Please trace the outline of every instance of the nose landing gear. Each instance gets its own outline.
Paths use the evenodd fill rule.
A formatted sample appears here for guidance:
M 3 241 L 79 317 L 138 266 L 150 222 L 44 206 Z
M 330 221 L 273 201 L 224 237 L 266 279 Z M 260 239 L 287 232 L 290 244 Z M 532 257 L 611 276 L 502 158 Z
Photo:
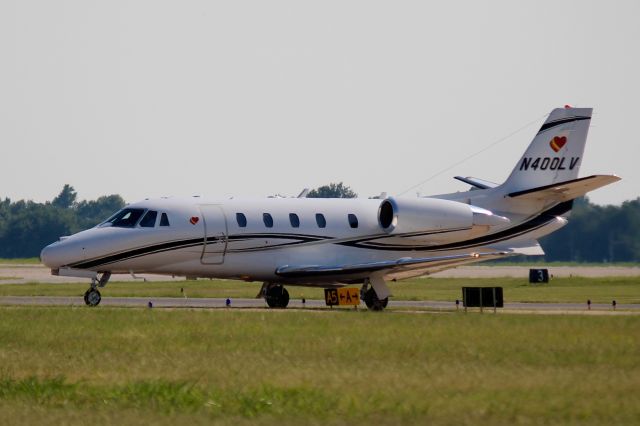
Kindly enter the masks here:
M 101 299 L 101 294 L 97 288 L 106 286 L 110 278 L 111 274 L 110 272 L 104 272 L 101 277 L 100 280 L 92 279 L 91 285 L 89 289 L 85 292 L 84 296 L 84 300 L 85 304 L 91 307 L 95 307 L 100 303 Z
M 91 307 L 97 306 L 100 303 L 101 299 L 101 295 L 99 291 L 95 288 L 91 287 L 85 292 L 84 296 L 84 300 L 85 304 Z

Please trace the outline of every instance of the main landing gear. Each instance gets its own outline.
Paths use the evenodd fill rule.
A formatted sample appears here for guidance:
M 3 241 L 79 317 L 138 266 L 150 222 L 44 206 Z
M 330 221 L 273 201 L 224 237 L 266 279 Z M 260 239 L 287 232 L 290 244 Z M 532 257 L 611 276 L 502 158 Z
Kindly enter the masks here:
M 365 303 L 368 309 L 374 311 L 381 311 L 387 307 L 389 299 L 388 295 L 390 294 L 388 288 L 382 279 L 372 279 L 366 278 L 363 284 L 360 292 L 361 298 Z M 385 298 L 379 298 L 378 292 L 384 294 Z M 377 285 L 378 289 L 377 293 L 375 288 Z M 376 280 L 375 283 L 371 281 Z
M 263 297 L 267 303 L 270 308 L 287 308 L 289 301 L 289 294 L 287 290 L 283 286 L 279 284 L 268 283 L 264 282 L 262 287 L 257 297 Z
M 381 311 L 387 307 L 391 293 L 382 277 L 373 276 L 365 279 L 360 291 L 360 297 L 365 303 L 369 310 L 377 311 Z M 274 283 L 264 282 L 256 298 L 264 298 L 267 304 L 271 308 L 287 308 L 289 301 L 289 294 L 283 285 Z
M 388 306 L 388 297 L 383 299 L 379 299 L 374 289 L 370 288 L 365 291 L 362 298 L 366 305 L 369 310 L 377 311 L 381 311 Z
M 97 306 L 101 300 L 101 295 L 97 287 L 103 288 L 107 284 L 110 278 L 111 274 L 110 272 L 105 272 L 98 281 L 93 277 L 90 288 L 85 292 L 84 296 L 84 300 L 85 304 L 91 307 Z

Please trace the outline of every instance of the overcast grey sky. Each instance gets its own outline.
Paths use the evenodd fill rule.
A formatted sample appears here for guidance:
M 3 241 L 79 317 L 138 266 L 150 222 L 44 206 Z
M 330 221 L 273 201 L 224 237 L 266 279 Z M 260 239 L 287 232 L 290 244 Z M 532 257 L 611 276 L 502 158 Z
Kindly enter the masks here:
M 640 84 L 640 1 L 434 2 L 316 1 L 55 1 L 3 0 L 0 5 L 0 197 L 41 201 L 53 198 L 66 182 L 74 186 L 83 200 L 118 192 L 128 201 L 164 195 L 296 195 L 301 189 L 343 180 L 362 196 L 399 193 L 538 118 L 534 124 L 500 144 L 414 189 L 425 195 L 467 189 L 451 177 L 469 175 L 499 182 L 506 178 L 551 108 L 567 104 L 596 108 L 580 174 L 617 173 L 623 181 L 590 194 L 596 203 L 616 203 L 639 196 L 638 135 Z

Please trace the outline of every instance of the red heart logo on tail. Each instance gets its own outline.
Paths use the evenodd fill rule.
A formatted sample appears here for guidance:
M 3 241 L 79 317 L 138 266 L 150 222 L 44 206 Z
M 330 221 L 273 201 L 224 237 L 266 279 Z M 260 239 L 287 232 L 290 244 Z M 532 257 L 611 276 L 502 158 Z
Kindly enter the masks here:
M 549 143 L 550 147 L 555 151 L 553 152 L 557 152 L 567 143 L 567 139 L 565 136 L 559 137 L 560 136 L 555 136 Z
M 199 220 L 199 217 L 195 216 L 194 216 L 190 218 L 189 222 L 193 225 L 197 224 Z

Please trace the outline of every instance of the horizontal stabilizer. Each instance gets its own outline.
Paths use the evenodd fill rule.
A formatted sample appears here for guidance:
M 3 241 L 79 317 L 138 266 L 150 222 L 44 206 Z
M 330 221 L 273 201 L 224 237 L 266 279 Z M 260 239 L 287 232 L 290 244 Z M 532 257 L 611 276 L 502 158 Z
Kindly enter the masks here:
M 582 196 L 591 191 L 618 181 L 622 178 L 614 175 L 594 175 L 572 180 L 520 191 L 510 193 L 507 197 L 522 199 L 528 199 L 537 200 L 541 199 L 560 202 L 572 200 Z
M 506 242 L 500 245 L 492 246 L 492 248 L 504 252 L 515 255 L 535 256 L 544 255 L 545 253 L 539 243 L 535 240 L 527 240 L 529 241 Z
M 472 177 L 455 176 L 454 179 L 461 181 L 470 185 L 478 189 L 485 189 L 492 188 L 497 186 L 499 184 L 488 181 Z

